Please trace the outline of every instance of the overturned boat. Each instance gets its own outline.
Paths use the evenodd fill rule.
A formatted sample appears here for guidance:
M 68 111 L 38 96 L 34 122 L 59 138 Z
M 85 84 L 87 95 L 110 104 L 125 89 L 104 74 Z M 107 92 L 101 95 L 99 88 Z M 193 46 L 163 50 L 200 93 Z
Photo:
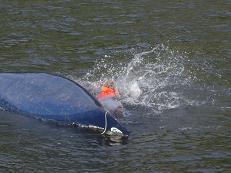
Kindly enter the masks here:
M 47 121 L 51 120 L 63 125 L 74 125 L 79 127 L 88 128 L 95 130 L 102 134 L 114 135 L 124 137 L 128 137 L 128 131 L 123 127 L 120 124 L 109 112 L 105 110 L 99 102 L 81 86 L 72 80 L 60 76 L 44 73 L 0 73 L 0 108 L 6 111 L 14 112 L 21 115 L 28 116 Z

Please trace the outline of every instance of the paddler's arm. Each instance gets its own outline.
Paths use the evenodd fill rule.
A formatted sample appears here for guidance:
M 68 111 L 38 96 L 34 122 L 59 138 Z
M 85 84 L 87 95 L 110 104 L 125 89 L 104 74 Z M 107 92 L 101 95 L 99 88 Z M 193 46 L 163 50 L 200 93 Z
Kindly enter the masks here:
M 118 89 L 115 88 L 114 91 L 115 91 L 115 95 L 116 97 L 120 97 L 120 93 L 119 93 Z

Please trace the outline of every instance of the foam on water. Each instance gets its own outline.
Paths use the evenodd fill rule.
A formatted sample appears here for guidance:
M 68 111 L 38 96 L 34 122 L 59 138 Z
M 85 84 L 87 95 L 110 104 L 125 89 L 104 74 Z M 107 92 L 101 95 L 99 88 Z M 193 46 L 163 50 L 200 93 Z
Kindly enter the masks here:
M 124 104 L 135 105 L 139 105 L 151 108 L 157 112 L 161 112 L 168 109 L 176 108 L 182 105 L 189 105 L 194 104 L 194 100 L 189 100 L 184 94 L 184 90 L 190 86 L 192 81 L 190 75 L 185 66 L 185 62 L 188 61 L 186 56 L 174 51 L 163 45 L 157 45 L 154 47 L 147 51 L 143 51 L 137 54 L 136 50 L 132 49 L 125 53 L 126 55 L 126 60 L 124 63 L 120 58 L 120 53 L 113 55 L 105 55 L 100 61 L 96 63 L 95 67 L 86 74 L 79 82 L 95 95 L 99 90 L 103 83 L 109 79 L 113 79 L 120 93 L 120 101 Z

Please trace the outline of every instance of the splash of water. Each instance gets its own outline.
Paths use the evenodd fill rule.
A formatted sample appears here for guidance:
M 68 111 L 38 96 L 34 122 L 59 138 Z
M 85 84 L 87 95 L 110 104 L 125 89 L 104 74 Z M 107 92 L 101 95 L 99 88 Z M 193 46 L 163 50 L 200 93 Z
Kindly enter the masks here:
M 185 87 L 190 85 L 191 82 L 190 77 L 185 68 L 184 62 L 187 57 L 181 55 L 177 52 L 172 51 L 167 47 L 163 45 L 158 45 L 150 50 L 137 53 L 133 50 L 128 51 L 132 54 L 130 59 L 128 55 L 124 62 L 118 58 L 112 57 L 108 55 L 101 59 L 90 72 L 79 81 L 93 93 L 91 94 L 96 94 L 103 83 L 109 79 L 113 79 L 121 95 L 120 100 L 123 103 L 133 105 L 139 105 L 151 108 L 158 112 L 169 109 L 175 108 L 181 106 L 182 104 L 186 104 L 187 101 L 183 95 L 183 91 Z

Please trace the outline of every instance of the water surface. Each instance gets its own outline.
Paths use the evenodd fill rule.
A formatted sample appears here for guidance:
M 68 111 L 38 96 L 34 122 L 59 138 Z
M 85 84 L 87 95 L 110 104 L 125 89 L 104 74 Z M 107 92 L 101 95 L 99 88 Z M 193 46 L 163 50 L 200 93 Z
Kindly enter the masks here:
M 121 93 L 120 101 L 125 109 L 125 117 L 119 120 L 132 133 L 127 141 L 120 143 L 114 143 L 92 132 L 69 128 L 60 127 L 6 112 L 0 111 L 0 172 L 162 172 L 201 172 L 205 173 L 218 172 L 230 172 L 231 154 L 230 118 L 231 110 L 231 59 L 231 1 L 175 1 L 152 0 L 114 1 L 75 1 L 71 0 L 59 1 L 49 1 L 41 0 L 33 1 L 14 0 L 0 2 L 0 72 L 48 72 L 66 76 L 80 83 L 95 95 L 93 88 L 108 79 L 114 79 Z

